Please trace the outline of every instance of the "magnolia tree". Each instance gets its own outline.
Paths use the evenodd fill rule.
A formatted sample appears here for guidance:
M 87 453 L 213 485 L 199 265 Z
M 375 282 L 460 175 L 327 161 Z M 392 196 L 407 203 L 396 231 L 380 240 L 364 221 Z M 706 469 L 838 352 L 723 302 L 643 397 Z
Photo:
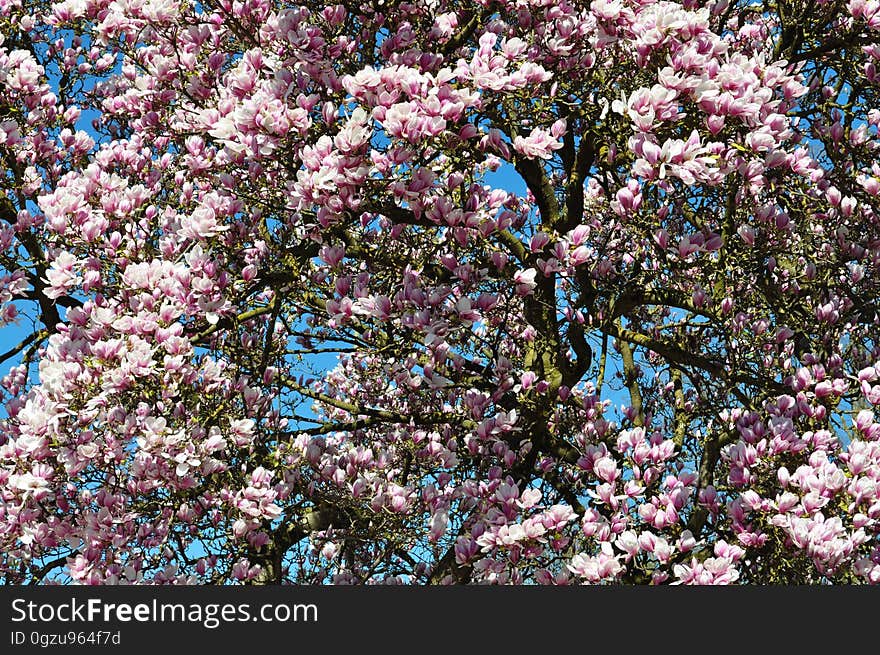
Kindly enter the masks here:
M 0 572 L 6 583 L 163 584 L 571 584 L 880 583 L 880 370 L 880 5 L 877 0 L 570 0 L 429 0 L 291 4 L 270 0 L 0 0 L 0 315 L 3 371 L 0 437 Z

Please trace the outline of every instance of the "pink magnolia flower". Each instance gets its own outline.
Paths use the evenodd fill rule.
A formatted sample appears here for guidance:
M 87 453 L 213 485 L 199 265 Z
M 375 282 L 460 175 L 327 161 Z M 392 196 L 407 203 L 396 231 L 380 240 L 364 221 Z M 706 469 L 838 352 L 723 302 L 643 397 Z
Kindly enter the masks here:
M 518 136 L 514 137 L 513 146 L 516 151 L 528 159 L 550 159 L 553 155 L 553 151 L 557 150 L 563 146 L 549 131 L 539 128 L 534 128 L 527 137 Z

